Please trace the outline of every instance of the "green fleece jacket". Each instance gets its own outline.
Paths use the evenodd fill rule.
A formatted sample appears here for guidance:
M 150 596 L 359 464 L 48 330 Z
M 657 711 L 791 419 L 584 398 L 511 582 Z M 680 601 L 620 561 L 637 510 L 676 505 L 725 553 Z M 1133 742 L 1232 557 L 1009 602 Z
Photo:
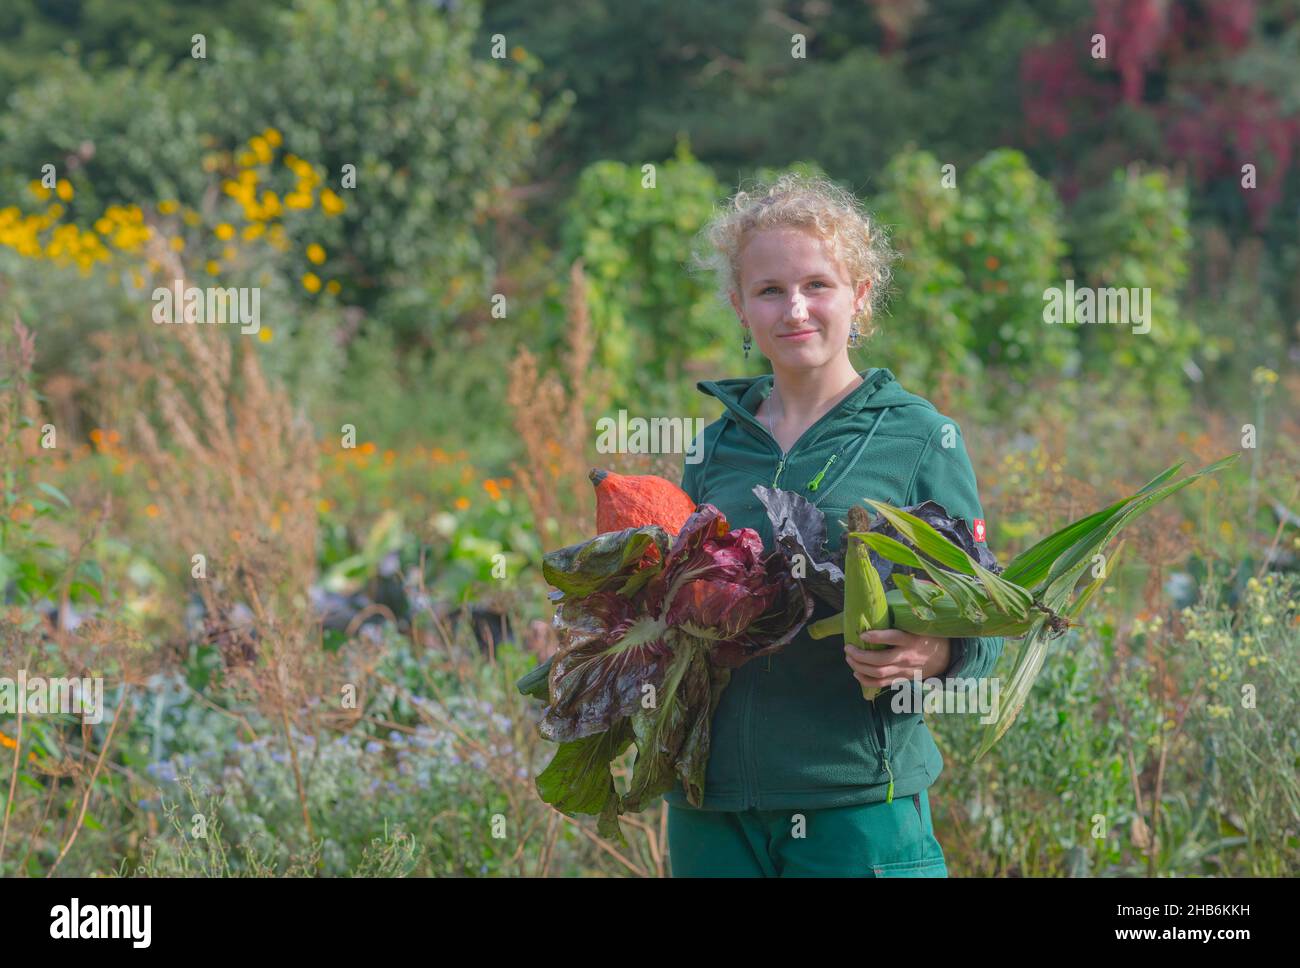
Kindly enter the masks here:
M 935 783 L 943 762 L 916 701 L 910 714 L 891 709 L 892 690 L 884 689 L 873 704 L 866 701 L 844 657 L 842 637 L 812 640 L 805 628 L 783 651 L 750 662 L 734 671 L 713 718 L 703 809 L 726 811 L 837 807 L 885 800 L 892 775 L 894 798 L 911 796 Z M 826 512 L 828 550 L 840 548 L 847 508 L 867 497 L 902 507 L 932 499 L 969 523 L 983 517 L 974 473 L 958 426 L 926 400 L 903 389 L 887 368 L 862 371 L 864 382 L 812 425 L 786 454 L 754 413 L 773 387 L 772 375 L 700 382 L 697 389 L 720 400 L 726 412 L 703 430 L 702 462 L 685 464 L 681 486 L 697 504 L 712 504 L 722 511 L 732 528 L 753 527 L 769 551 L 774 550 L 771 525 L 752 488 L 757 484 L 797 491 Z M 1004 643 L 1001 637 L 953 639 L 953 658 L 945 677 L 990 675 Z M 666 795 L 669 804 L 689 808 L 680 786 Z M 810 622 L 834 614 L 820 600 Z

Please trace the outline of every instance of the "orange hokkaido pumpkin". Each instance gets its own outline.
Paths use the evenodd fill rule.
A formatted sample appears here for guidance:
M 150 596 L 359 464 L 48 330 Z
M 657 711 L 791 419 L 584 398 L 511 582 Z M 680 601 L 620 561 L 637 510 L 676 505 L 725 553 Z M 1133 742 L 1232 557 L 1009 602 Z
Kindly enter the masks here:
M 591 470 L 589 476 L 595 488 L 597 531 L 601 533 L 651 525 L 658 525 L 671 535 L 676 536 L 685 522 L 695 511 L 695 502 L 677 485 L 661 477 L 653 475 L 622 475 L 597 468 Z

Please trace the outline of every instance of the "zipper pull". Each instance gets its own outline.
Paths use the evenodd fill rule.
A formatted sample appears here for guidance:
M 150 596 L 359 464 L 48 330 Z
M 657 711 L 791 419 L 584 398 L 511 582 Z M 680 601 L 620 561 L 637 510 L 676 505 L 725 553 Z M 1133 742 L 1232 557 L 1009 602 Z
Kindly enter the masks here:
M 887 791 L 886 803 L 892 803 L 894 788 L 894 779 L 891 766 L 889 760 L 889 730 L 888 721 L 882 713 L 882 732 L 885 738 L 882 753 L 882 757 L 889 780 Z
M 818 474 L 806 485 L 808 489 L 815 491 L 819 488 L 821 482 L 827 470 L 837 459 L 837 455 L 832 455 Z
M 777 482 L 784 466 L 785 460 L 783 456 L 779 462 L 771 486 L 775 489 L 777 486 Z

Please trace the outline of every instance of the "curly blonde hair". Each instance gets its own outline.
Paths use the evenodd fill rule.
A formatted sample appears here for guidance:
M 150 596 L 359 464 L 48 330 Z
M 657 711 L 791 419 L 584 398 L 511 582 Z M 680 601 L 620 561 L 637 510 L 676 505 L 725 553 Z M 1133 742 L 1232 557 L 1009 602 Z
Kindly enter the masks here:
M 740 255 L 751 232 L 791 227 L 809 230 L 829 246 L 831 253 L 841 262 L 855 289 L 866 280 L 871 282 L 864 311 L 853 318 L 859 320 L 864 339 L 878 331 L 873 322 L 876 309 L 882 304 L 896 254 L 889 246 L 886 232 L 864 208 L 854 194 L 823 176 L 787 172 L 771 182 L 755 182 L 749 190 L 742 189 L 728 199 L 698 235 L 692 258 L 692 268 L 716 274 L 718 299 L 729 306 L 731 292 L 740 290 Z

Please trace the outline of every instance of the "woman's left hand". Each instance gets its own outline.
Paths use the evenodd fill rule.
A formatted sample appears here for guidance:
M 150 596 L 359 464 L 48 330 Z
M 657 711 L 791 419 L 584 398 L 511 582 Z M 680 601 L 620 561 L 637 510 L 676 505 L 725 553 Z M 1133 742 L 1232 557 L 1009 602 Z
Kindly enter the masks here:
M 865 631 L 862 635 L 863 643 L 887 643 L 889 647 L 881 650 L 863 649 L 851 643 L 845 643 L 845 658 L 854 675 L 865 687 L 886 688 L 895 681 L 911 681 L 918 670 L 922 680 L 941 675 L 947 669 L 951 660 L 951 644 L 948 638 L 918 635 L 897 629 Z

